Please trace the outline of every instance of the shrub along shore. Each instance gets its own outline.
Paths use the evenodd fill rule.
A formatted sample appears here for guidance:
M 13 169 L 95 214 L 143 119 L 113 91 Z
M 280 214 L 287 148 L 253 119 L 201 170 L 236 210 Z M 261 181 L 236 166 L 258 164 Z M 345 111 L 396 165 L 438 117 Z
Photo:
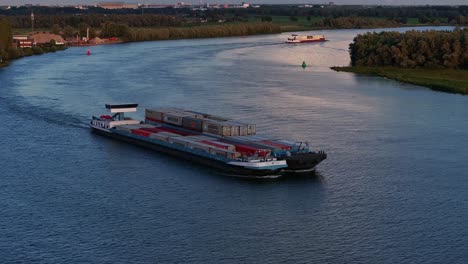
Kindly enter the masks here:
M 468 95 L 468 70 L 454 69 L 431 69 L 419 68 L 411 69 L 395 67 L 365 67 L 360 66 L 356 67 L 332 67 L 331 69 L 340 72 L 340 71 L 384 77 L 402 82 L 423 86 L 430 88 L 431 90 Z
M 453 31 L 409 31 L 404 33 L 394 32 L 369 33 L 358 35 L 350 45 L 349 49 L 351 61 L 351 67 L 331 67 L 335 70 L 380 76 L 404 82 L 428 87 L 434 90 L 462 94 L 468 94 L 468 29 L 457 29 Z

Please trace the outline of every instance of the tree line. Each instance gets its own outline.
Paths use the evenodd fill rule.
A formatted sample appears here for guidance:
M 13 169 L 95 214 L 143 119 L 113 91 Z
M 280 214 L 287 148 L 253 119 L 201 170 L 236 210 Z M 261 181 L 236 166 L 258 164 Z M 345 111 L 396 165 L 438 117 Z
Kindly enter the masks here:
M 36 28 L 50 28 L 55 25 L 62 27 L 70 26 L 76 28 L 81 24 L 86 24 L 92 27 L 101 27 L 102 24 L 109 22 L 126 24 L 132 27 L 155 27 L 176 26 L 180 26 L 184 20 L 182 17 L 178 17 L 166 15 L 146 14 L 141 15 L 125 14 L 109 14 L 111 15 L 99 14 L 73 15 L 44 15 L 35 13 L 35 19 L 34 23 Z M 13 28 L 31 28 L 31 19 L 30 15 L 19 15 L 17 16 L 4 16 L 4 19 L 7 19 Z
M 398 27 L 402 25 L 401 21 L 393 19 L 377 19 L 358 17 L 341 17 L 339 18 L 325 18 L 319 21 L 314 23 L 314 26 L 318 27 L 322 27 L 344 29 L 348 29 L 375 28 L 394 27 Z
M 31 11 L 34 11 L 36 27 L 41 28 L 48 28 L 54 25 L 77 27 L 81 22 L 96 28 L 107 22 L 123 23 L 133 27 L 162 27 L 169 26 L 173 27 L 198 21 L 197 19 L 213 20 L 242 21 L 251 16 L 270 18 L 274 16 L 307 17 L 321 17 L 327 19 L 331 19 L 356 17 L 390 19 L 405 24 L 408 18 L 417 18 L 419 22 L 425 24 L 429 23 L 438 24 L 438 23 L 464 25 L 468 25 L 468 6 L 398 6 L 394 7 L 370 6 L 326 6 L 314 5 L 310 7 L 300 7 L 296 5 L 263 5 L 257 8 L 225 8 L 202 10 L 195 10 L 188 8 L 150 8 L 128 9 L 105 9 L 97 7 L 92 7 L 83 10 L 70 7 L 13 7 L 8 10 L 0 10 L 0 15 L 9 21 L 14 28 L 29 28 L 31 24 L 30 17 Z
M 100 36 L 103 37 L 119 37 L 127 41 L 142 41 L 157 40 L 180 39 L 205 38 L 215 37 L 238 36 L 242 36 L 258 34 L 263 34 L 280 33 L 280 26 L 270 23 L 227 24 L 221 25 L 212 25 L 189 27 L 180 27 L 176 28 L 172 27 L 148 29 L 140 28 L 139 29 L 131 28 L 124 24 L 109 23 L 111 22 L 104 24 Z
M 439 68 L 462 69 L 468 69 L 468 29 L 462 29 L 458 28 L 453 31 L 409 31 L 404 33 L 394 32 L 369 33 L 358 35 L 350 45 L 349 49 L 351 61 L 351 66 L 390 66 L 408 68 Z
M 4 61 L 8 60 L 7 54 L 7 50 L 11 47 L 12 43 L 12 34 L 11 27 L 7 21 L 3 19 L 0 18 L 0 66 Z

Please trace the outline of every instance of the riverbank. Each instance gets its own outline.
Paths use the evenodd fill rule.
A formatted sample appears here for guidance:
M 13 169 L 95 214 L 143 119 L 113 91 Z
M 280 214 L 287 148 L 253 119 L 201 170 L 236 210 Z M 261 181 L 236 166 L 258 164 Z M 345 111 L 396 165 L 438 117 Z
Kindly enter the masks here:
M 60 46 L 52 45 L 54 46 L 44 45 L 42 47 L 38 46 L 36 46 L 32 48 L 19 48 L 11 50 L 10 50 L 9 54 L 8 54 L 10 58 L 0 63 L 0 68 L 8 66 L 10 62 L 19 59 L 26 57 L 44 54 L 46 53 L 55 52 L 67 49 L 68 47 L 69 46 L 58 45 Z
M 412 69 L 392 67 L 332 67 L 330 68 L 338 72 L 350 72 L 360 74 L 379 76 L 403 82 L 422 86 L 430 88 L 431 90 L 468 95 L 468 70 L 440 69 L 421 69 L 423 68 Z

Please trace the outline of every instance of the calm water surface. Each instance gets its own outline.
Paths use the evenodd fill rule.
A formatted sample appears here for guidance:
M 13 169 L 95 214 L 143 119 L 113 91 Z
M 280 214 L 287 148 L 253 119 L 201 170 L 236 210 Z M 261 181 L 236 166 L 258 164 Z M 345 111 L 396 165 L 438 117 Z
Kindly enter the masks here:
M 468 263 L 468 97 L 431 91 L 427 89 L 380 78 L 333 72 L 327 67 L 349 64 L 347 48 L 353 37 L 363 30 L 324 31 L 331 41 L 313 45 L 284 45 L 287 34 L 236 38 L 150 42 L 91 47 L 92 56 L 85 56 L 86 48 L 71 48 L 65 51 L 22 59 L 0 71 L 0 263 Z M 136 102 L 144 106 L 177 106 L 254 121 L 262 134 L 308 141 L 314 148 L 326 150 L 330 157 L 317 168 L 317 176 L 262 182 L 238 179 L 150 151 L 91 134 L 86 123 L 90 115 L 101 113 L 105 102 Z M 309 65 L 305 70 L 300 67 L 303 60 Z

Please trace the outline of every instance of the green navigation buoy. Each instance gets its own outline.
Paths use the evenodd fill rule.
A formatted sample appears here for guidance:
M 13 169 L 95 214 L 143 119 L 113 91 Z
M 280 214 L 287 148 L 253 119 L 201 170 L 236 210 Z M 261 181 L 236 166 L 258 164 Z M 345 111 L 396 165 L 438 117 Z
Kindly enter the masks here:
M 306 68 L 307 66 L 306 62 L 304 61 L 303 60 L 302 67 L 302 68 Z

